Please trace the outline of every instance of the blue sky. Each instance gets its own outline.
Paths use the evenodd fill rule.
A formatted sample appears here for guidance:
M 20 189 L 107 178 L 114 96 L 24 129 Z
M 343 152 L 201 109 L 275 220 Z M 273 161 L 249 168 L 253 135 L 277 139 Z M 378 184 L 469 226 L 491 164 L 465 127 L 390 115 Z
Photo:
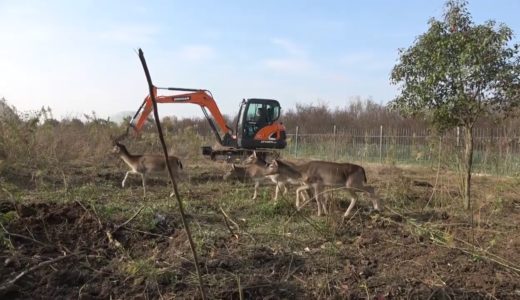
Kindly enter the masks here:
M 292 108 L 297 103 L 326 103 L 332 107 L 343 106 L 356 97 L 370 98 L 379 103 L 385 103 L 394 97 L 397 89 L 389 83 L 389 74 L 398 57 L 397 49 L 410 46 L 416 37 L 427 30 L 427 21 L 432 17 L 441 18 L 445 1 L 437 0 L 305 1 L 271 0 L 261 1 L 51 1 L 36 1 L 0 0 L 0 95 L 23 112 L 50 105 L 56 117 L 73 117 L 94 111 L 102 118 L 121 111 L 135 111 L 147 93 L 146 81 L 135 50 L 143 48 L 155 85 L 163 86 L 202 88 L 211 90 L 224 114 L 235 115 L 242 98 L 274 98 L 281 102 L 284 109 Z M 513 28 L 516 43 L 520 34 L 520 1 L 515 0 L 469 1 L 469 8 L 476 24 L 492 18 Z M 198 106 L 185 104 L 160 106 L 161 114 L 183 117 L 202 116 Z

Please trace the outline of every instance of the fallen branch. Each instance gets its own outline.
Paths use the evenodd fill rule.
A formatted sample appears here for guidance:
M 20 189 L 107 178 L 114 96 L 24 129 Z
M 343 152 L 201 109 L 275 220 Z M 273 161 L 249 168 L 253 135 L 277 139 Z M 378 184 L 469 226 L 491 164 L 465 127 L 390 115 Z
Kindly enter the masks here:
M 3 225 L 1 222 L 0 225 L 5 233 L 6 234 L 10 236 L 19 238 L 30 241 L 45 247 L 55 247 L 53 246 L 39 241 L 30 237 L 23 235 L 9 232 Z
M 67 255 L 56 257 L 56 258 L 42 262 L 30 268 L 23 271 L 16 276 L 12 279 L 7 281 L 1 285 L 0 286 L 0 294 L 2 294 L 6 292 L 19 280 L 26 275 L 39 269 L 46 266 L 68 258 L 74 257 L 80 254 L 81 253 L 75 253 Z
M 125 226 L 129 223 L 134 219 L 135 219 L 140 212 L 144 209 L 144 205 L 140 207 L 133 216 L 128 219 L 128 220 L 121 224 L 115 227 L 115 228 L 111 233 L 113 234 L 119 230 L 121 228 Z
M 111 232 L 107 230 L 106 233 L 108 239 L 110 244 L 114 244 L 117 248 L 121 247 L 121 243 L 115 239 L 113 237 L 112 232 Z
M 219 206 L 219 208 L 224 217 L 224 220 L 226 225 L 232 236 L 233 236 L 238 239 L 239 238 L 238 234 L 235 234 L 232 228 L 229 223 L 230 221 L 235 227 L 236 225 L 237 230 L 241 230 L 240 229 L 239 225 L 230 218 L 222 208 L 222 207 Z
M 147 235 L 164 238 L 170 239 L 171 237 L 166 235 L 154 233 L 137 229 L 130 227 L 125 225 L 124 228 L 127 230 L 139 233 L 146 235 Z
M 107 230 L 106 233 L 108 239 L 110 244 L 114 244 L 117 248 L 120 248 L 122 246 L 120 242 L 112 236 L 115 234 L 115 233 L 123 227 L 124 227 L 128 224 L 134 219 L 136 218 L 139 213 L 143 210 L 144 206 L 144 205 L 142 206 L 127 220 L 121 224 L 116 226 L 112 231 Z
M 93 213 L 86 208 L 80 201 L 76 199 L 75 202 L 82 207 L 85 211 L 86 212 L 91 216 L 95 218 L 96 218 L 97 221 L 99 226 L 99 229 L 102 229 L 103 227 L 102 223 L 95 210 L 95 208 L 91 203 L 91 206 L 93 210 L 94 213 Z

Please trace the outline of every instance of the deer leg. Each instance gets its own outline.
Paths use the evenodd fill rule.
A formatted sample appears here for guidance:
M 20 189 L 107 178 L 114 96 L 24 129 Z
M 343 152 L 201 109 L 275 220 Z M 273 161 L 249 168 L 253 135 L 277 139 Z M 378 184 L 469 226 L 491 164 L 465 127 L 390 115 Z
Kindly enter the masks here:
M 379 203 L 377 196 L 376 196 L 374 188 L 370 186 L 366 186 L 365 189 L 369 195 L 370 199 L 372 202 L 374 209 L 378 211 L 380 210 Z
M 320 188 L 318 184 L 313 184 L 314 190 L 316 201 L 318 208 L 318 216 L 321 216 L 322 205 L 321 204 L 319 197 L 320 192 Z
M 173 197 L 175 195 L 175 191 L 174 187 L 173 182 L 171 182 L 172 186 L 172 191 L 169 196 L 169 197 Z
M 348 216 L 355 205 L 355 204 L 357 200 L 357 195 L 353 192 L 349 190 L 348 190 L 351 196 L 351 202 L 344 215 L 343 214 L 343 219 L 344 219 Z
M 290 190 L 286 187 L 288 186 L 284 183 L 282 183 L 283 190 L 283 194 L 286 195 L 288 194 L 286 193 Z
M 324 214 L 328 214 L 328 205 L 329 195 L 324 191 L 322 192 L 323 196 L 323 200 L 321 201 L 320 202 L 322 206 L 324 213 Z
M 125 183 L 127 178 L 130 173 L 133 173 L 133 171 L 127 171 L 124 178 L 122 182 L 122 186 L 124 189 Z
M 274 201 L 276 202 L 278 198 L 279 190 L 280 189 L 278 184 L 276 184 L 275 191 Z
M 303 191 L 307 191 L 309 188 L 309 187 L 305 185 L 306 186 L 302 186 L 298 188 L 297 187 L 296 194 L 296 203 L 295 203 L 297 210 L 301 209 L 300 204 L 300 199 L 299 201 L 300 193 L 303 193 Z M 304 198 L 304 203 L 306 200 L 304 196 Z
M 145 183 L 146 181 L 145 176 L 142 172 L 141 175 L 142 179 L 143 191 L 143 197 L 147 196 L 146 195 L 146 190 Z
M 257 193 L 260 182 L 259 181 L 255 181 L 254 192 L 254 194 L 252 200 L 255 200 L 257 197 Z

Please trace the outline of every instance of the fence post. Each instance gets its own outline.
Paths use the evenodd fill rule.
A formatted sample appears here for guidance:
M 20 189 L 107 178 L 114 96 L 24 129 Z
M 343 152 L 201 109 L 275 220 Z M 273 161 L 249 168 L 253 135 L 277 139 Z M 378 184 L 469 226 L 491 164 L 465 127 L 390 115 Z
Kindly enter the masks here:
M 297 157 L 298 149 L 298 140 L 299 126 L 296 126 L 295 141 L 295 148 L 294 153 L 295 157 Z
M 457 149 L 460 145 L 460 128 L 461 127 L 457 126 L 456 131 L 456 143 Z
M 382 164 L 382 152 L 383 136 L 383 125 L 380 125 L 380 133 L 379 150 L 379 155 L 380 161 Z
M 336 159 L 336 137 L 337 129 L 336 125 L 334 125 L 333 130 L 333 161 L 337 160 Z

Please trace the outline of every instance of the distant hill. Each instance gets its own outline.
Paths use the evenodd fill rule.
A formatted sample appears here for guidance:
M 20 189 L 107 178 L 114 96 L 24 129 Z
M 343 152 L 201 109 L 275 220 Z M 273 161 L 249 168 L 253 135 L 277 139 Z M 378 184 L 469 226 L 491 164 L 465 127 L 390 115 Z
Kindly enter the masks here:
M 114 122 L 119 124 L 123 122 L 125 118 L 129 117 L 131 118 L 136 113 L 132 111 L 122 111 L 115 114 L 109 116 L 110 120 Z

